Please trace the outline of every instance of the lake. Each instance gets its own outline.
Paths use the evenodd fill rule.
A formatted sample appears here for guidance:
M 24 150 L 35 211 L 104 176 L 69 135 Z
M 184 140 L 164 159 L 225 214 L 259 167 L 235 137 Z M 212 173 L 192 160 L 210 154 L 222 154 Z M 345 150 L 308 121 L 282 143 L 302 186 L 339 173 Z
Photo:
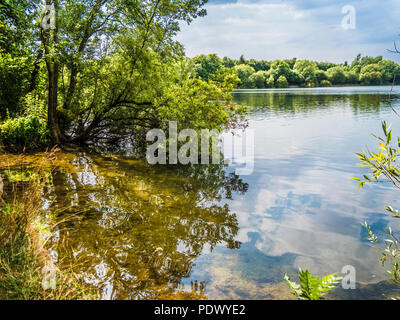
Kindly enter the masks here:
M 356 268 L 357 290 L 338 289 L 329 296 L 333 299 L 384 298 L 388 288 L 384 269 L 377 263 L 378 256 L 367 240 L 367 233 L 362 225 L 366 220 L 381 236 L 383 228 L 395 225 L 384 209 L 387 204 L 399 208 L 398 191 L 386 184 L 370 185 L 359 191 L 357 182 L 351 179 L 366 173 L 364 168 L 360 168 L 355 153 L 367 148 L 375 149 L 376 142 L 370 133 L 381 134 L 381 121 L 385 120 L 393 124 L 395 136 L 399 135 L 400 121 L 388 104 L 389 87 L 337 87 L 331 88 L 263 90 L 238 90 L 234 92 L 234 101 L 249 106 L 247 118 L 255 137 L 254 171 L 250 175 L 236 176 L 232 167 L 198 165 L 192 168 L 172 166 L 151 166 L 142 161 L 120 156 L 92 154 L 82 151 L 65 151 L 60 154 L 59 164 L 53 174 L 53 185 L 45 195 L 45 207 L 60 223 L 50 242 L 53 259 L 61 266 L 68 266 L 79 276 L 97 288 L 103 299 L 291 299 L 283 279 L 285 273 L 295 279 L 298 267 L 309 269 L 311 273 L 320 276 L 339 271 L 347 264 Z M 400 110 L 400 98 L 395 93 L 392 97 L 392 107 Z

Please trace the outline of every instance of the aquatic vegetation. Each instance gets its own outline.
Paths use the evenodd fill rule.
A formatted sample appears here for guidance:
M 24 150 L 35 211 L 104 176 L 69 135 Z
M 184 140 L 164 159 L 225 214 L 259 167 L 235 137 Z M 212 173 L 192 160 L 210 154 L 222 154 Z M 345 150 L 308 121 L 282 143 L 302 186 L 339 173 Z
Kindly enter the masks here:
M 73 299 L 96 298 L 79 279 L 66 269 L 60 271 L 55 265 L 45 243 L 52 234 L 52 221 L 44 215 L 42 199 L 42 191 L 49 182 L 48 177 L 49 171 L 43 170 L 39 163 L 28 179 L 22 180 L 29 183 L 16 188 L 11 202 L 0 208 L 0 299 Z M 41 160 L 47 164 L 54 158 L 54 151 Z M 51 288 L 44 286 L 47 274 L 51 274 L 50 283 L 52 284 Z M 16 185 L 15 179 L 7 182 Z

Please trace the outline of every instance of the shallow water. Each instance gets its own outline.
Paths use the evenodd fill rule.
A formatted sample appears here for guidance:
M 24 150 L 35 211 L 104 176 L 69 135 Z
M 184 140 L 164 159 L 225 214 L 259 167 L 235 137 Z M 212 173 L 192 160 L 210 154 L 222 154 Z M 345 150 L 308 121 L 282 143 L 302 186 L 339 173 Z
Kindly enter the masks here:
M 383 281 L 387 277 L 377 262 L 377 256 L 366 239 L 366 233 L 361 224 L 366 220 L 378 231 L 394 222 L 384 212 L 385 204 L 400 207 L 396 191 L 389 185 L 372 185 L 358 191 L 357 182 L 350 179 L 365 174 L 365 169 L 357 167 L 355 153 L 368 146 L 373 149 L 376 143 L 370 133 L 381 133 L 381 119 L 393 123 L 394 134 L 400 134 L 400 120 L 387 104 L 390 87 L 357 87 L 347 88 L 260 90 L 239 90 L 234 93 L 235 101 L 249 106 L 249 128 L 255 131 L 255 165 L 252 175 L 236 176 L 232 167 L 198 165 L 193 168 L 166 166 L 151 167 L 144 162 L 118 156 L 103 156 L 74 151 L 61 153 L 53 174 L 53 186 L 46 197 L 45 205 L 49 212 L 55 212 L 61 224 L 51 240 L 53 258 L 61 265 L 71 265 L 75 273 L 97 288 L 103 299 L 238 299 L 290 299 L 286 285 L 282 282 L 285 272 L 294 276 L 298 267 L 306 268 L 318 275 L 341 271 L 343 266 L 352 264 L 356 269 L 358 290 L 337 290 L 331 298 L 381 298 L 387 287 Z M 400 101 L 397 95 L 392 95 L 392 106 L 400 111 Z M 10 156 L 0 158 L 3 164 L 10 160 Z

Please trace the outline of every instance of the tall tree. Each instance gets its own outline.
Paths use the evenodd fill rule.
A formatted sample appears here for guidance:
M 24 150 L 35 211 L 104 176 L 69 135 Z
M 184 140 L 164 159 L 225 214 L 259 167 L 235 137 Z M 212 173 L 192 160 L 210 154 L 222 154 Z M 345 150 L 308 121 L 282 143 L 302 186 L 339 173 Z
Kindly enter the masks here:
M 182 46 L 173 39 L 179 29 L 179 21 L 185 21 L 189 23 L 196 17 L 205 15 L 205 10 L 201 8 L 206 0 L 73 0 L 45 0 L 46 8 L 53 12 L 45 12 L 41 35 L 48 75 L 48 122 L 54 142 L 59 143 L 84 141 L 93 136 L 93 132 L 106 127 L 106 122 L 118 113 L 118 110 L 129 108 L 138 110 L 150 105 L 151 99 L 144 101 L 137 95 L 132 95 L 138 88 L 132 82 L 137 73 L 144 73 L 153 67 L 149 64 L 156 62 L 160 63 L 172 57 L 183 54 Z M 129 71 L 118 69 L 126 79 L 98 78 L 106 66 L 112 68 L 119 64 L 122 69 L 121 59 Z M 110 97 L 98 97 L 107 91 Z M 92 97 L 90 103 L 88 97 L 89 91 Z M 138 117 L 139 110 L 132 118 Z M 114 79 L 119 84 L 113 83 Z M 159 58 L 154 58 L 154 54 Z
M 58 54 L 59 48 L 58 25 L 57 20 L 58 16 L 59 4 L 58 0 L 46 0 L 46 7 L 43 19 L 47 19 L 41 25 L 42 29 L 42 41 L 45 54 L 45 58 L 48 74 L 48 124 L 54 141 L 59 144 L 65 139 L 60 129 L 57 115 L 58 95 L 59 67 L 59 59 Z

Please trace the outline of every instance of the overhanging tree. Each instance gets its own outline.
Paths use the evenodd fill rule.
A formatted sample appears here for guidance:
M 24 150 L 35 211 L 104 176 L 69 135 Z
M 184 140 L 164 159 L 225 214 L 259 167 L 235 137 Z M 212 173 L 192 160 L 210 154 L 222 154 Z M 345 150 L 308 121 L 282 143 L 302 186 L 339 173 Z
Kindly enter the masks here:
M 114 141 L 124 135 L 145 128 L 161 126 L 166 119 L 161 116 L 167 107 L 181 109 L 188 108 L 190 104 L 194 105 L 204 103 L 197 115 L 204 124 L 213 113 L 212 108 L 218 111 L 224 101 L 229 98 L 226 94 L 230 86 L 225 91 L 222 85 L 209 84 L 205 91 L 191 91 L 192 98 L 182 90 L 189 82 L 193 86 L 204 86 L 201 82 L 188 76 L 183 78 L 176 69 L 183 56 L 183 48 L 174 38 L 178 31 L 180 22 L 190 23 L 194 18 L 207 14 L 202 7 L 207 0 L 83 0 L 79 1 L 65 0 L 46 0 L 45 5 L 54 11 L 55 27 L 42 29 L 41 36 L 48 76 L 48 123 L 54 143 L 77 143 L 89 141 L 94 139 Z M 227 123 L 227 115 L 210 119 L 212 124 Z M 51 19 L 50 12 L 44 12 L 43 19 Z M 210 100 L 217 100 L 216 104 L 210 105 Z

